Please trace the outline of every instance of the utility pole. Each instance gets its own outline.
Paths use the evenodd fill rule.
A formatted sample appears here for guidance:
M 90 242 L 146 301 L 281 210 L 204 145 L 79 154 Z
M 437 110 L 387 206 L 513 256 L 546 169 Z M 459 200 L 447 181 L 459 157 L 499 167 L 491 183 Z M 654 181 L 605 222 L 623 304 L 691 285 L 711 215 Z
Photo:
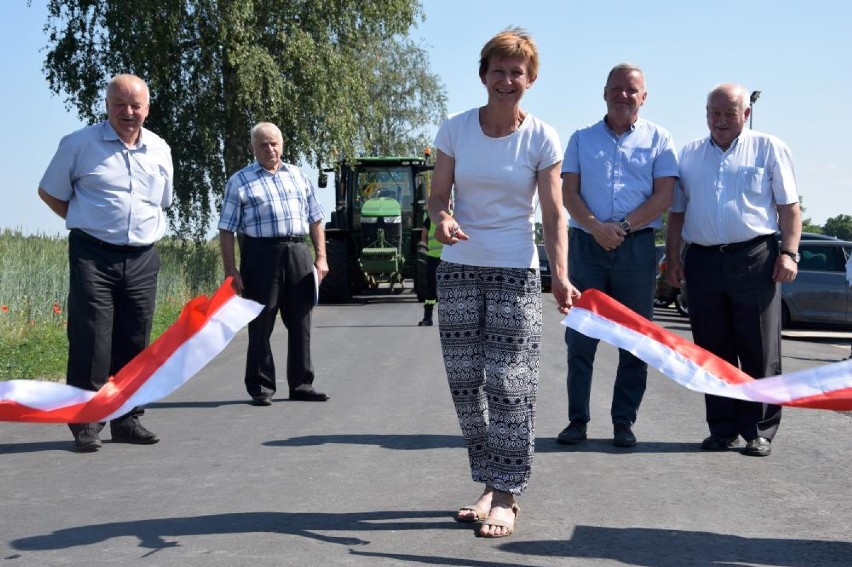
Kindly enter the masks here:
M 761 91 L 757 90 L 751 92 L 750 99 L 750 105 L 749 128 L 753 130 L 753 109 L 754 105 L 757 101 L 761 94 Z

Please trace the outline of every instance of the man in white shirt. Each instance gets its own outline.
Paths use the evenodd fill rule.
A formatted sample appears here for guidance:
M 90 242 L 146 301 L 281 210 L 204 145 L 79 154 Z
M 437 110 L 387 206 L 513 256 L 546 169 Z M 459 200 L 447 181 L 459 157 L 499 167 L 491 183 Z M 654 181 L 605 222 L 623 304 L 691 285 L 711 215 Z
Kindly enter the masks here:
M 748 91 L 740 85 L 722 83 L 708 94 L 706 109 L 710 136 L 689 143 L 680 151 L 679 177 L 667 223 L 668 280 L 677 287 L 685 279 L 689 292 L 689 308 L 694 342 L 756 378 L 781 374 L 781 283 L 792 281 L 797 276 L 798 248 L 801 231 L 801 215 L 790 149 L 776 137 L 743 128 L 750 114 Z M 768 456 L 782 416 L 780 406 L 706 395 L 706 416 L 711 435 L 702 441 L 701 450 L 723 451 L 738 445 L 740 435 L 746 440 L 745 455 Z M 684 240 L 689 246 L 682 261 L 680 251 Z M 780 246 L 774 234 L 781 230 Z
M 164 140 L 143 126 L 149 110 L 149 90 L 142 78 L 122 73 L 111 80 L 106 89 L 107 120 L 64 136 L 39 185 L 38 194 L 52 211 L 64 219 L 69 230 L 68 361 L 66 379 L 68 384 L 88 391 L 98 391 L 115 374 L 148 345 L 153 320 L 160 259 L 154 244 L 166 233 L 167 220 L 163 209 L 171 205 L 173 189 L 173 166 L 170 148 Z M 160 438 L 141 424 L 142 407 L 110 421 L 112 442 L 147 445 L 157 443 Z M 102 447 L 100 436 L 104 423 L 71 423 L 70 427 L 75 439 L 75 451 L 94 452 Z

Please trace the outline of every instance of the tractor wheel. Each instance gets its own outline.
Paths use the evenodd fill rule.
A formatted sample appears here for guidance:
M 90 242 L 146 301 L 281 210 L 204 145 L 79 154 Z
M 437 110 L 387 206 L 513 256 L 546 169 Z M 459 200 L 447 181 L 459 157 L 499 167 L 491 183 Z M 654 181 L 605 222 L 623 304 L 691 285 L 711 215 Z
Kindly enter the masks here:
M 349 286 L 347 253 L 348 251 L 347 240 L 333 239 L 326 242 L 326 251 L 329 269 L 328 273 L 321 282 L 319 293 L 319 299 L 321 303 L 346 303 L 352 300 Z

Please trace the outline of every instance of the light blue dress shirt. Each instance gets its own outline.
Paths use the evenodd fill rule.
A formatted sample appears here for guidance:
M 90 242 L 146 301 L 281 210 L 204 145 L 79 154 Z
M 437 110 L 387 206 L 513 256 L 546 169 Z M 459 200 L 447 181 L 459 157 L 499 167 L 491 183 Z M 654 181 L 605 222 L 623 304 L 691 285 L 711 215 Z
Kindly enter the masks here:
M 662 177 L 676 177 L 678 173 L 677 159 L 673 141 L 669 132 L 654 123 L 640 118 L 633 125 L 630 130 L 619 136 L 608 127 L 604 120 L 574 132 L 569 140 L 562 164 L 562 173 L 580 174 L 580 195 L 592 214 L 602 222 L 619 221 L 642 204 L 652 195 L 654 179 Z M 646 225 L 655 228 L 662 228 L 661 215 Z M 574 219 L 569 219 L 569 226 L 582 228 Z
M 689 143 L 680 152 L 680 177 L 676 185 L 671 212 L 685 213 L 682 237 L 688 242 L 704 246 L 744 242 L 762 235 L 773 233 L 779 229 L 776 205 L 785 205 L 799 202 L 790 148 L 776 137 L 745 129 L 726 151 L 718 147 L 709 136 Z
M 103 241 L 118 245 L 145 246 L 159 240 L 167 231 L 167 222 L 163 209 L 171 205 L 173 193 L 173 167 L 170 148 L 163 139 L 147 129 L 142 128 L 137 144 L 131 148 L 126 147 L 107 120 L 74 132 L 62 138 L 58 148 L 39 184 L 40 188 L 57 199 L 69 202 L 65 228 L 72 229 L 77 228 Z

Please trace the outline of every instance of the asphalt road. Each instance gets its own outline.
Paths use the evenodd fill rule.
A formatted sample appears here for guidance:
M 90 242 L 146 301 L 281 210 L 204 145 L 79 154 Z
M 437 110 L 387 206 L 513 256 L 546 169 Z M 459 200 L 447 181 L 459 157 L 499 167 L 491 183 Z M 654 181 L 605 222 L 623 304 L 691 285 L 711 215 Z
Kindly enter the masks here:
M 697 445 L 706 434 L 702 398 L 653 371 L 635 430 L 640 442 L 634 450 L 613 448 L 608 413 L 617 351 L 603 344 L 598 353 L 588 442 L 571 449 L 554 443 L 566 421 L 564 332 L 551 297 L 545 295 L 545 329 L 537 427 L 537 453 L 531 485 L 521 499 L 516 535 L 500 540 L 475 539 L 472 527 L 451 520 L 456 507 L 473 502 L 480 489 L 472 481 L 442 368 L 436 328 L 417 328 L 422 311 L 420 304 L 399 301 L 342 306 L 321 306 L 315 311 L 314 352 L 318 388 L 333 396 L 328 403 L 288 402 L 285 390 L 271 407 L 250 407 L 242 383 L 245 331 L 217 359 L 174 395 L 152 406 L 143 421 L 163 438 L 158 445 L 144 447 L 105 443 L 98 454 L 75 454 L 66 426 L 0 423 L 0 566 L 323 566 L 327 565 L 594 566 L 628 565 L 661 567 L 741 565 L 799 567 L 852 565 L 852 493 L 849 482 L 852 418 L 837 412 L 787 409 L 771 457 L 760 459 L 733 453 L 701 453 Z M 847 337 L 785 339 L 785 372 L 830 363 L 849 355 Z M 657 310 L 658 322 L 688 336 L 688 323 L 672 310 Z M 279 366 L 284 364 L 283 332 L 277 332 Z

